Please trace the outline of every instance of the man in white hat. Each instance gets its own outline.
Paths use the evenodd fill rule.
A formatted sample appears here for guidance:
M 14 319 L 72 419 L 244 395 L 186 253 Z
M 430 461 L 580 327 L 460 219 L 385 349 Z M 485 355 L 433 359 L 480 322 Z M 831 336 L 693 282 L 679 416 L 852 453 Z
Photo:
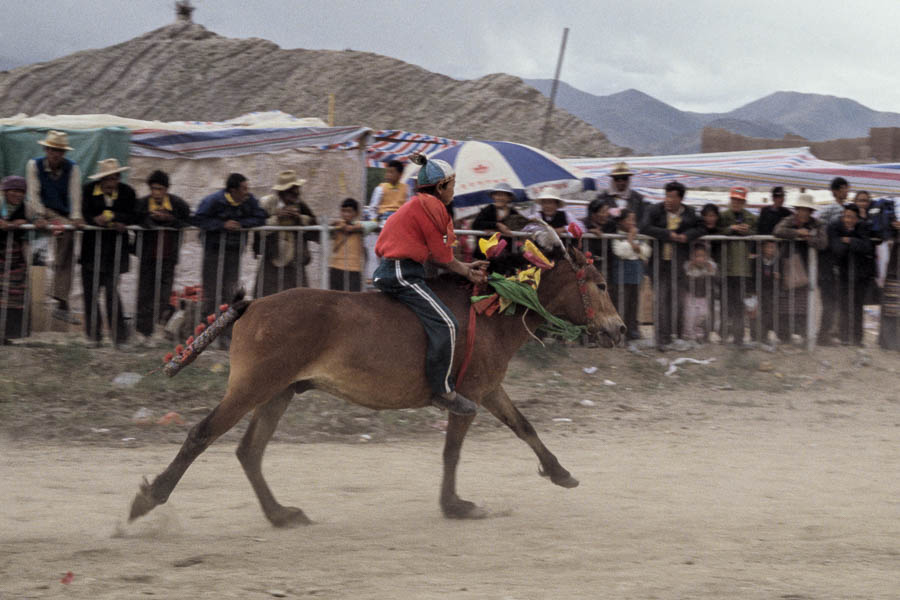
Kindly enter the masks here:
M 59 226 L 68 224 L 78 226 L 82 225 L 82 185 L 80 169 L 76 163 L 64 156 L 72 150 L 66 133 L 50 130 L 44 139 L 38 142 L 44 149 L 44 156 L 30 159 L 26 166 L 29 213 L 35 216 L 37 225 L 46 220 L 53 226 L 55 240 L 54 255 L 54 277 L 52 297 L 59 303 L 53 314 L 55 318 L 74 324 L 80 322 L 69 311 L 69 298 L 72 284 L 74 248 L 74 231 L 64 230 Z
M 629 209 L 634 213 L 638 224 L 642 223 L 646 204 L 643 195 L 629 187 L 633 174 L 625 162 L 618 162 L 613 168 L 609 174 L 611 184 L 609 188 L 598 195 L 597 199 L 606 203 L 610 208 Z
M 125 308 L 118 293 L 119 276 L 129 270 L 129 242 L 125 227 L 136 223 L 138 219 L 135 189 L 121 181 L 121 174 L 130 168 L 122 166 L 116 158 L 108 158 L 98 162 L 97 171 L 89 177 L 82 191 L 83 201 L 82 211 L 87 224 L 104 229 L 103 231 L 87 230 L 83 234 L 79 262 L 81 269 L 85 309 L 85 331 L 90 340 L 98 342 L 102 339 L 102 327 L 99 309 L 99 290 L 104 287 L 106 315 L 113 343 L 117 346 L 126 342 L 129 334 L 124 318 Z
M 307 241 L 318 241 L 318 232 L 263 232 L 255 234 L 254 243 L 254 252 L 263 255 L 260 261 L 256 283 L 257 296 L 265 296 L 296 287 L 305 287 L 307 283 L 305 267 L 311 261 Z M 306 181 L 299 178 L 294 170 L 287 170 L 279 173 L 276 183 L 272 188 L 273 193 L 262 198 L 260 202 L 268 217 L 266 224 L 273 226 L 302 226 L 317 225 L 317 220 L 313 212 L 302 199 L 302 189 Z

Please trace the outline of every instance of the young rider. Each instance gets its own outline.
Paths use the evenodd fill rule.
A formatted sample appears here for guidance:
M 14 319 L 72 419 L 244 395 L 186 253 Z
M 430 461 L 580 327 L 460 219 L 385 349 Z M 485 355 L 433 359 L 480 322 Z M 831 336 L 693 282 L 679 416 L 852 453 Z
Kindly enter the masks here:
M 487 261 L 461 262 L 454 257 L 452 249 L 455 240 L 452 219 L 446 206 L 453 200 L 455 179 L 454 169 L 443 160 L 427 160 L 424 156 L 416 155 L 413 160 L 421 165 L 417 178 L 417 193 L 387 221 L 377 241 L 375 251 L 382 261 L 374 274 L 374 284 L 379 290 L 404 303 L 412 310 L 423 324 L 427 336 L 426 377 L 432 391 L 431 403 L 456 414 L 469 415 L 476 413 L 476 404 L 455 391 L 451 372 L 458 328 L 458 324 L 453 314 L 427 285 L 424 276 L 424 262 L 429 261 L 465 277 L 474 283 L 483 283 L 486 279 Z

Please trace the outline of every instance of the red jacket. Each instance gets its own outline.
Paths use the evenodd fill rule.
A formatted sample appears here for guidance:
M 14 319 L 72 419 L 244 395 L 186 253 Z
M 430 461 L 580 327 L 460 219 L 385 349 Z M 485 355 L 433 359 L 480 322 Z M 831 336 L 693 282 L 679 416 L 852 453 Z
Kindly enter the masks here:
M 414 196 L 386 221 L 376 243 L 375 252 L 380 257 L 390 259 L 410 259 L 423 264 L 429 260 L 441 264 L 450 263 L 453 258 L 452 245 L 455 239 L 452 233 L 452 221 L 444 204 L 436 197 L 421 193 Z

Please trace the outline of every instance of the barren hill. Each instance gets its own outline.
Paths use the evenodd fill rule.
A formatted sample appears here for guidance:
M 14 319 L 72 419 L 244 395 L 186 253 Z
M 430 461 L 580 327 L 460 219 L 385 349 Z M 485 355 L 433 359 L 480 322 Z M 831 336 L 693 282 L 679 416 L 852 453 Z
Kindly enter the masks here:
M 520 79 L 504 74 L 489 75 L 476 80 L 459 81 L 392 58 L 365 52 L 293 49 L 288 51 L 265 39 L 228 39 L 193 23 L 177 22 L 120 44 L 101 49 L 84 51 L 44 63 L 0 73 L 0 115 L 49 113 L 54 114 L 109 113 L 136 118 L 170 120 L 221 120 L 251 111 L 277 109 L 299 116 L 326 116 L 329 93 L 336 94 L 336 125 L 363 125 L 379 129 L 402 129 L 458 139 L 495 139 L 538 145 L 548 99 Z M 626 150 L 613 145 L 602 132 L 559 108 L 552 116 L 552 134 L 547 150 L 561 155 L 612 156 L 624 154 Z

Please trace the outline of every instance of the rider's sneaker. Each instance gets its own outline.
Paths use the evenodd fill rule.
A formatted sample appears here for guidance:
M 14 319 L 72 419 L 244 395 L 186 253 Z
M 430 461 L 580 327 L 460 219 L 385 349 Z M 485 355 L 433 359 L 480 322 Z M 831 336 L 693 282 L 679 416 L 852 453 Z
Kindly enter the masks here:
M 464 416 L 468 416 L 476 414 L 477 410 L 476 404 L 455 391 L 445 393 L 432 395 L 431 401 L 433 405 L 447 410 L 451 413 Z

